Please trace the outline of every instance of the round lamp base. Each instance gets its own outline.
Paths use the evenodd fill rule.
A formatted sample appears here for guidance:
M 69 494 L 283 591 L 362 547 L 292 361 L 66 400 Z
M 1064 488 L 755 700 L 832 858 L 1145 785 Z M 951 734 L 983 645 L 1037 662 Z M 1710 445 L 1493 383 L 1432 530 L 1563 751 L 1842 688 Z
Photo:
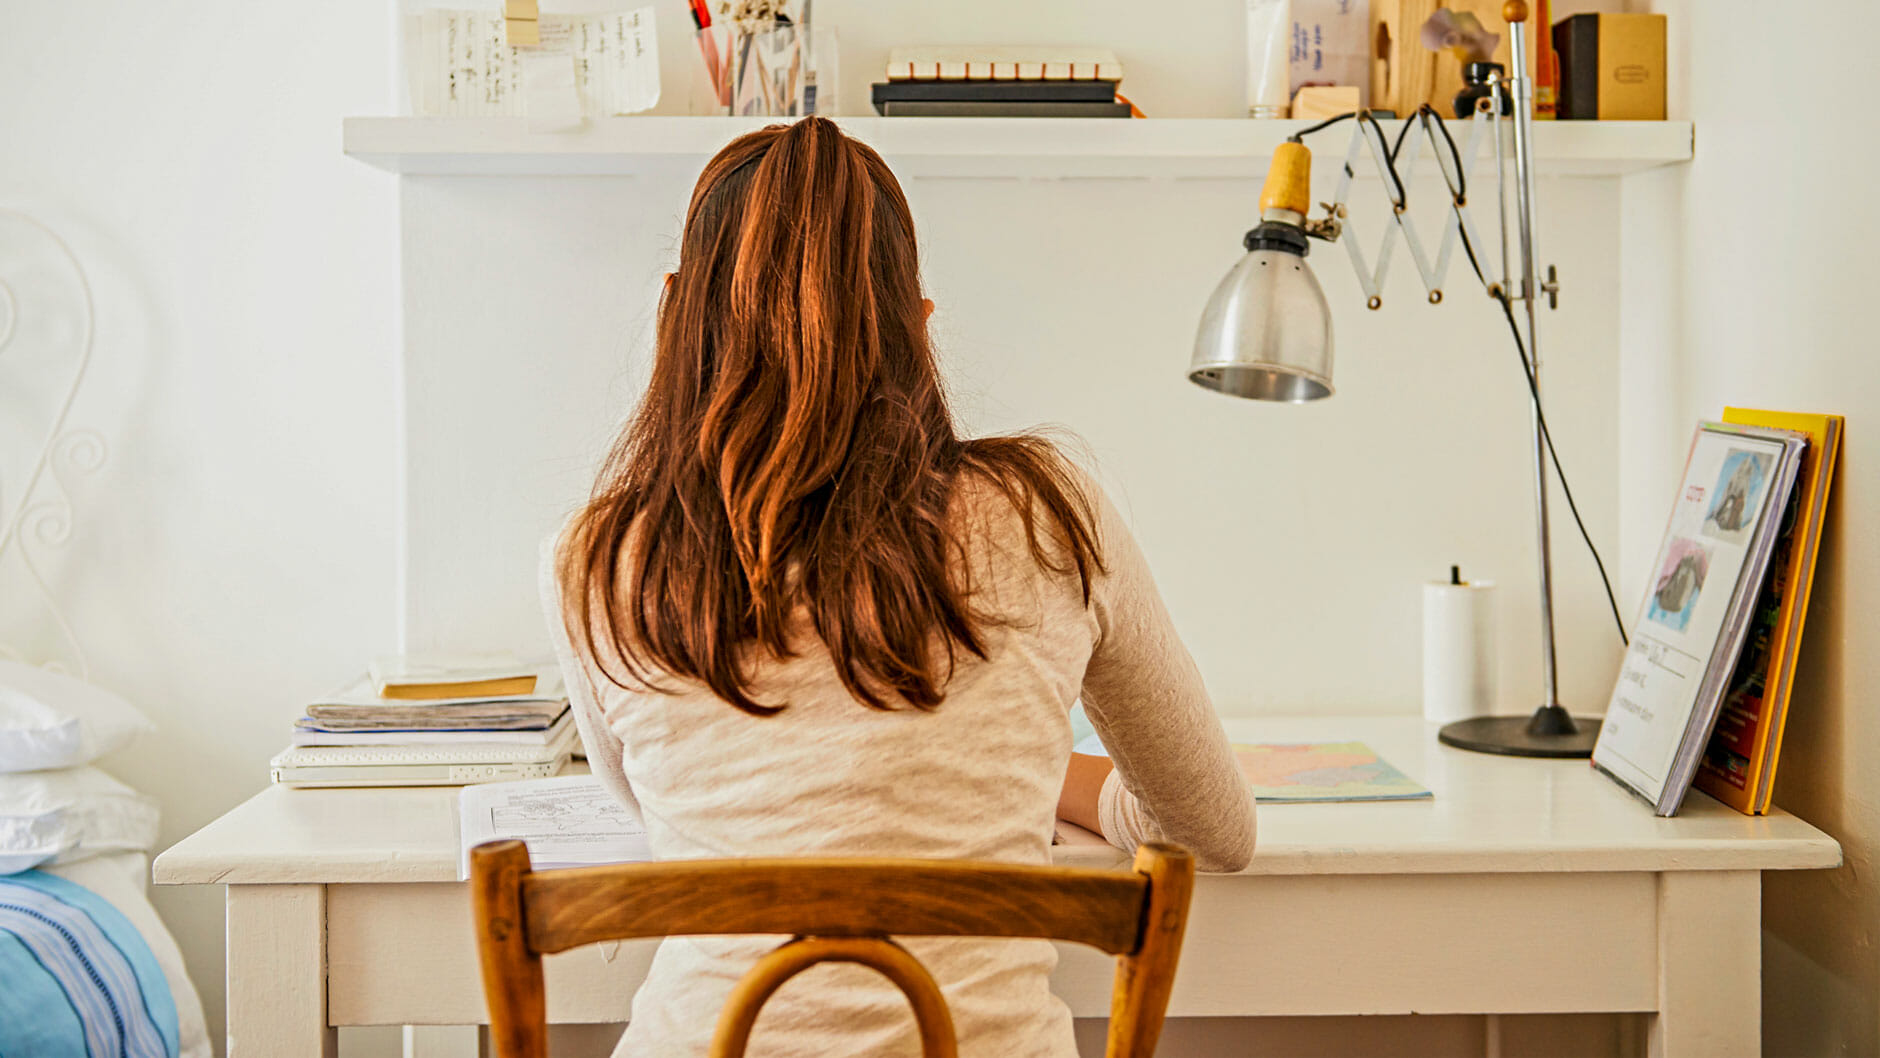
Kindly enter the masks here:
M 1513 756 L 1551 758 L 1589 758 L 1597 740 L 1602 720 L 1596 717 L 1570 717 L 1562 706 L 1542 706 L 1533 716 L 1483 717 L 1453 722 L 1440 729 L 1438 737 L 1443 744 L 1471 751 Z

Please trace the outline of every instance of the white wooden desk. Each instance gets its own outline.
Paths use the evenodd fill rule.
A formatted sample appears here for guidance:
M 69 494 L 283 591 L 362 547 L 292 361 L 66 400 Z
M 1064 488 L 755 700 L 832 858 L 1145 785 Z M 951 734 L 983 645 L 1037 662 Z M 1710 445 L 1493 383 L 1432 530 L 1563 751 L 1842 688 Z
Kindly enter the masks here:
M 1437 795 L 1430 802 L 1264 806 L 1256 860 L 1244 874 L 1200 878 L 1169 1014 L 1175 1016 L 1455 1013 L 1652 1012 L 1652 1053 L 1708 1057 L 1756 1053 L 1760 1044 L 1760 871 L 1838 866 L 1839 844 L 1794 816 L 1744 817 L 1695 792 L 1678 819 L 1662 820 L 1581 762 L 1502 759 L 1443 747 L 1419 719 L 1265 718 L 1227 723 L 1236 742 L 1361 739 Z M 229 1046 L 234 1058 L 331 1054 L 337 1025 L 470 1025 L 485 1020 L 465 887 L 457 881 L 456 789 L 273 790 L 257 796 L 157 857 L 157 883 L 227 885 Z M 549 1018 L 557 1022 L 622 1022 L 652 951 L 651 941 L 576 950 L 547 959 Z M 1054 986 L 1080 1018 L 1106 1014 L 1111 966 L 1099 952 L 1067 947 Z M 1124 854 L 1100 847 L 1064 846 L 1058 862 L 1123 865 Z

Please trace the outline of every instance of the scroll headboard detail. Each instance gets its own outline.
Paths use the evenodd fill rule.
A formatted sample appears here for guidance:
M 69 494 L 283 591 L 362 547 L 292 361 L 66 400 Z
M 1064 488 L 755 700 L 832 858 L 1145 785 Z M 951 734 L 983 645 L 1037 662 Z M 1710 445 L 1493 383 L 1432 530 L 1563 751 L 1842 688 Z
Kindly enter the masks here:
M 49 226 L 22 212 L 0 206 L 0 415 L 21 417 L 3 436 L 28 438 L 23 461 L 0 448 L 0 577 L 1 585 L 16 566 L 37 592 L 38 611 L 50 618 L 82 677 L 90 673 L 83 647 L 33 558 L 35 548 L 59 548 L 70 542 L 75 528 L 75 512 L 69 485 L 72 477 L 100 469 L 108 454 L 105 438 L 95 430 L 67 428 L 71 410 L 90 364 L 95 334 L 94 300 L 87 273 L 67 242 Z M 67 669 L 60 658 L 27 657 L 29 646 L 8 644 L 7 629 L 0 629 L 0 657 L 46 663 L 50 668 Z M 43 438 L 32 448 L 33 436 Z

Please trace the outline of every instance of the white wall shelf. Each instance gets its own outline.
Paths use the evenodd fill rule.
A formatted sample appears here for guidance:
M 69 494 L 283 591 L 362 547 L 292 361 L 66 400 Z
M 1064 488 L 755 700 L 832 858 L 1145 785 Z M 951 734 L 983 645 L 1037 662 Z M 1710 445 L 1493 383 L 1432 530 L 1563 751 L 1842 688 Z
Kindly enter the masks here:
M 1146 120 L 923 118 L 839 118 L 844 128 L 877 148 L 903 175 L 1026 178 L 1208 178 L 1260 176 L 1274 147 L 1305 122 L 1226 119 L 1154 119 Z M 352 157 L 388 171 L 416 175 L 631 175 L 699 164 L 736 135 L 767 123 L 762 119 L 698 117 L 625 117 L 596 120 L 572 133 L 530 133 L 523 118 L 354 117 L 344 122 L 344 150 Z M 1689 121 L 1656 122 L 1548 122 L 1535 125 L 1535 158 L 1542 175 L 1615 176 L 1691 160 L 1694 128 Z M 1344 155 L 1349 129 L 1336 126 L 1307 141 L 1321 159 Z

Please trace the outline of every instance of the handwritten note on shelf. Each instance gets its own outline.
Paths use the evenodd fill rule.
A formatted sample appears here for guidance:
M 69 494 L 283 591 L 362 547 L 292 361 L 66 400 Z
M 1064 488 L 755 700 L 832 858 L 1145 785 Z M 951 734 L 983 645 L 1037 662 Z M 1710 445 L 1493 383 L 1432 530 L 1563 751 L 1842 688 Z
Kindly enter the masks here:
M 460 793 L 461 873 L 467 879 L 469 850 L 482 842 L 517 838 L 527 843 L 533 868 L 540 869 L 650 860 L 652 856 L 644 827 L 590 775 L 575 775 L 536 780 L 468 785 Z
M 652 108 L 660 98 L 659 68 L 653 7 L 633 11 L 584 15 L 541 15 L 539 47 L 517 48 L 507 44 L 502 10 L 426 10 L 415 16 L 408 58 L 413 71 L 412 94 L 418 114 L 425 116 L 532 116 L 549 106 L 558 112 L 577 103 L 579 115 L 600 116 L 635 113 Z M 531 92 L 529 67 L 539 84 L 545 57 L 567 55 L 573 78 L 572 97 Z

